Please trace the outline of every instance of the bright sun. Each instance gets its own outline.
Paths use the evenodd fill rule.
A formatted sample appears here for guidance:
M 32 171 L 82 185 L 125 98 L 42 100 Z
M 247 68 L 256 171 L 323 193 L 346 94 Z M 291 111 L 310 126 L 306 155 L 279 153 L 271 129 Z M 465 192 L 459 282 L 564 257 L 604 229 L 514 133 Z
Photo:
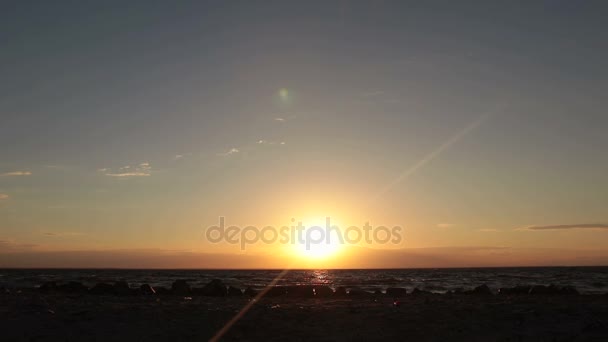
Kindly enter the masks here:
M 327 259 L 336 255 L 340 252 L 342 246 L 335 232 L 331 234 L 329 241 L 325 235 L 326 229 L 325 219 L 311 219 L 301 222 L 306 228 L 303 232 L 303 236 L 312 238 L 306 243 L 301 243 L 298 239 L 293 246 L 293 250 L 298 257 L 317 260 Z M 331 225 L 338 225 L 332 220 Z

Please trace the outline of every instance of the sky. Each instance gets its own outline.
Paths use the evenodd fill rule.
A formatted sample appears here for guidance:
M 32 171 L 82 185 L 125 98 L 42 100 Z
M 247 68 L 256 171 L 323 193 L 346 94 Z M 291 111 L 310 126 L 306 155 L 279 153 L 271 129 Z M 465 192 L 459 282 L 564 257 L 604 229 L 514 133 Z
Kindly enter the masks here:
M 349 268 L 556 265 L 608 265 L 608 113 L 608 29 L 606 1 L 550 1 L 178 1 L 4 1 L 0 7 L 0 267 L 142 267 L 233 268 L 344 267 Z M 245 250 L 229 243 L 212 243 L 204 236 L 207 228 L 218 224 L 220 216 L 237 227 L 324 223 L 327 216 L 342 229 L 350 225 L 401 226 L 403 239 L 396 244 L 362 244 L 336 247 L 327 255 L 307 255 L 292 244 L 254 244 Z

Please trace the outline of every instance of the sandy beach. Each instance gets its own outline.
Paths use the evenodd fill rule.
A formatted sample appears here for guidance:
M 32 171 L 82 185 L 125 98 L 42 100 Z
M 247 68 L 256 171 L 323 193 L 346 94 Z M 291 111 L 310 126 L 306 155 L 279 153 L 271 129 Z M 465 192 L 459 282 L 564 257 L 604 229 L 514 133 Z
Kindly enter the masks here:
M 399 299 L 398 307 L 387 295 L 373 295 L 362 297 L 297 298 L 285 297 L 262 298 L 223 336 L 222 340 L 342 340 L 346 340 L 479 341 L 602 341 L 608 336 L 608 295 L 495 295 L 429 294 L 413 295 L 409 294 Z M 4 341 L 78 341 L 82 340 L 119 341 L 200 341 L 209 339 L 253 299 L 245 296 L 235 297 L 180 296 L 175 295 L 129 296 L 78 294 L 42 294 L 34 290 L 0 294 L 0 327 Z

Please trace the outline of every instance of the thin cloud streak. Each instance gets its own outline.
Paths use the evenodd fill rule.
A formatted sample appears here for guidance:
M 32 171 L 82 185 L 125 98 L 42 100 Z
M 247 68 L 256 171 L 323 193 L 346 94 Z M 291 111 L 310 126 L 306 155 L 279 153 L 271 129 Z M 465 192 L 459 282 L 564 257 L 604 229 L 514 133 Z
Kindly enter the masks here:
M 17 176 L 28 176 L 32 175 L 32 172 L 28 171 L 11 171 L 13 172 L 8 172 L 0 174 L 0 176 L 4 177 Z
M 237 148 L 232 148 L 226 152 L 222 153 L 218 153 L 219 156 L 227 156 L 238 153 L 241 151 Z
M 151 175 L 149 173 L 139 172 L 127 172 L 125 173 L 106 173 L 105 176 L 114 177 L 146 177 Z
M 151 176 L 152 169 L 150 163 L 144 162 L 133 166 L 127 165 L 120 168 L 116 171 L 112 172 L 110 168 L 104 168 L 98 169 L 99 172 L 103 172 L 105 176 L 112 177 L 146 177 Z
M 262 139 L 255 142 L 259 145 L 285 145 L 285 142 L 281 141 L 280 142 L 264 140 L 265 139 Z
M 582 224 L 573 224 L 557 225 L 535 226 L 524 227 L 523 229 L 528 230 L 534 230 L 538 231 L 547 230 L 560 230 L 583 229 L 602 229 L 600 230 L 608 229 L 608 224 L 594 223 L 584 223 Z

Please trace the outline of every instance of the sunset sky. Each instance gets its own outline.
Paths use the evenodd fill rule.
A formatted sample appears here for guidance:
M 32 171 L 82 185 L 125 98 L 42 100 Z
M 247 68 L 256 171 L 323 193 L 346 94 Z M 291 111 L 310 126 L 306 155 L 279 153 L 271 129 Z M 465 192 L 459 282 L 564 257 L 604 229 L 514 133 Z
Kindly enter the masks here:
M 601 1 L 556 1 L 474 1 L 317 1 L 10 1 L 0 4 L 0 267 L 204 267 L 223 268 L 338 267 L 422 267 L 608 264 L 608 38 L 608 3 Z M 401 244 L 344 246 L 327 258 L 310 258 L 285 245 L 255 245 L 243 252 L 236 245 L 208 243 L 203 232 L 223 215 L 229 225 L 290 225 L 292 218 L 310 225 L 323 223 L 326 216 L 341 227 L 366 224 L 404 227 Z

